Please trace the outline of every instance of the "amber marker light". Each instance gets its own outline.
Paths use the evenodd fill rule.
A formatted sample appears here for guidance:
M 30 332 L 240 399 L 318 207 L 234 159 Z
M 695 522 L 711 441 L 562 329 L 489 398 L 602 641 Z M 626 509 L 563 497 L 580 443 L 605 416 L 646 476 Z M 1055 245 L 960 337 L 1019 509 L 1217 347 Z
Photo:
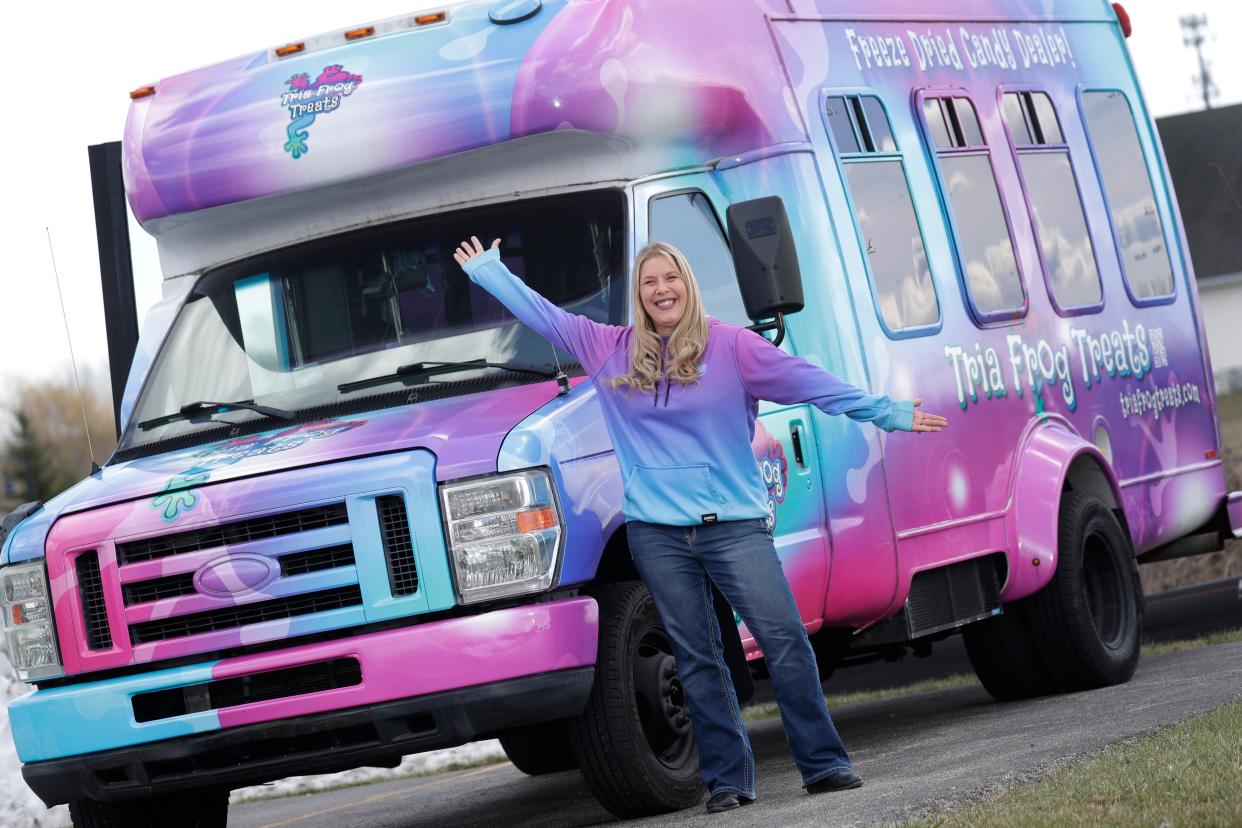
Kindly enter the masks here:
M 539 509 L 524 511 L 517 513 L 518 533 L 526 533 L 557 526 L 555 510 L 549 507 Z
M 133 90 L 129 94 L 130 100 L 136 100 L 154 95 L 156 91 L 156 87 L 153 85 L 146 85 Z
M 343 35 L 347 41 L 352 41 L 368 37 L 375 34 L 375 30 L 374 26 L 365 26 L 346 31 Z
M 277 57 L 281 58 L 300 53 L 305 50 L 305 42 L 296 42 L 275 49 L 274 52 Z
M 432 13 L 419 15 L 414 18 L 415 25 L 421 26 L 444 22 L 447 17 L 447 12 L 442 11 Z

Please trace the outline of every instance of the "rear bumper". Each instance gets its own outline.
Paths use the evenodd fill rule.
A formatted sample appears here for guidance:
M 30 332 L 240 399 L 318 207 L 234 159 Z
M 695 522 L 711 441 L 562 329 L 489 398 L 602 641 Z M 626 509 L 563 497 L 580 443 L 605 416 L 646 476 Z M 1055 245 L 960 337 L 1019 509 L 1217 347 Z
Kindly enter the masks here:
M 1233 538 L 1242 538 L 1242 491 L 1237 492 L 1230 492 L 1227 497 L 1227 511 L 1229 526 Z
M 457 745 L 513 727 L 573 715 L 585 706 L 594 678 L 594 667 L 581 667 L 343 711 L 258 724 L 85 756 L 27 764 L 21 769 L 28 785 L 49 807 L 79 798 L 118 801 L 206 788 L 235 788 L 301 774 L 326 773 L 372 764 L 387 765 L 403 755 Z

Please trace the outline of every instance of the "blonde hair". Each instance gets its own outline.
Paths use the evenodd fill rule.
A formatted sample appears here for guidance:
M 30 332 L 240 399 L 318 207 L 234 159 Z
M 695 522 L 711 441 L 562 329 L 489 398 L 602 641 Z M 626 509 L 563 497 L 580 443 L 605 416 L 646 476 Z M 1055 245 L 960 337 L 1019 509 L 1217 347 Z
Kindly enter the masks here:
M 688 260 L 676 247 L 663 242 L 652 242 L 641 249 L 635 259 L 631 290 L 631 304 L 634 309 L 633 335 L 631 343 L 629 373 L 612 378 L 611 385 L 617 389 L 637 390 L 647 393 L 653 392 L 665 366 L 664 377 L 686 386 L 699 380 L 700 361 L 706 347 L 708 332 L 707 318 L 702 302 L 700 290 Z M 640 275 L 644 263 L 655 256 L 665 256 L 680 274 L 686 289 L 686 303 L 685 312 L 670 336 L 667 347 L 670 361 L 664 366 L 662 340 L 642 303 Z

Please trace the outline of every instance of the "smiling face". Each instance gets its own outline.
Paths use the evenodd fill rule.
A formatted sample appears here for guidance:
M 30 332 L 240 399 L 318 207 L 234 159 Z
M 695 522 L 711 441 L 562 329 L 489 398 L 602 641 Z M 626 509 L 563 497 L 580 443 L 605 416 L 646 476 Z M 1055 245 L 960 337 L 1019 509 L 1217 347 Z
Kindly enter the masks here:
M 639 275 L 640 296 L 642 305 L 652 322 L 654 328 L 659 336 L 670 336 L 685 314 L 687 302 L 687 288 L 682 275 L 666 255 L 652 255 L 642 263 Z

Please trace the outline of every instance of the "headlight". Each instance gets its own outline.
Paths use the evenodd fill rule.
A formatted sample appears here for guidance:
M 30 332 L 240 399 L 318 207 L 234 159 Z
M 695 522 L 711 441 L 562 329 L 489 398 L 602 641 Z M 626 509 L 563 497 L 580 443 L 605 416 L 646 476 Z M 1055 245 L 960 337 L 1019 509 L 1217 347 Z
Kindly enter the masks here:
M 11 566 L 0 570 L 0 606 L 6 633 L 6 640 L 9 657 L 18 676 L 25 681 L 62 675 L 63 671 L 57 644 L 43 561 Z
M 441 485 L 441 499 L 451 560 L 459 596 L 463 604 L 543 591 L 552 587 L 562 535 L 562 522 L 549 473 L 541 468 L 516 473 Z

